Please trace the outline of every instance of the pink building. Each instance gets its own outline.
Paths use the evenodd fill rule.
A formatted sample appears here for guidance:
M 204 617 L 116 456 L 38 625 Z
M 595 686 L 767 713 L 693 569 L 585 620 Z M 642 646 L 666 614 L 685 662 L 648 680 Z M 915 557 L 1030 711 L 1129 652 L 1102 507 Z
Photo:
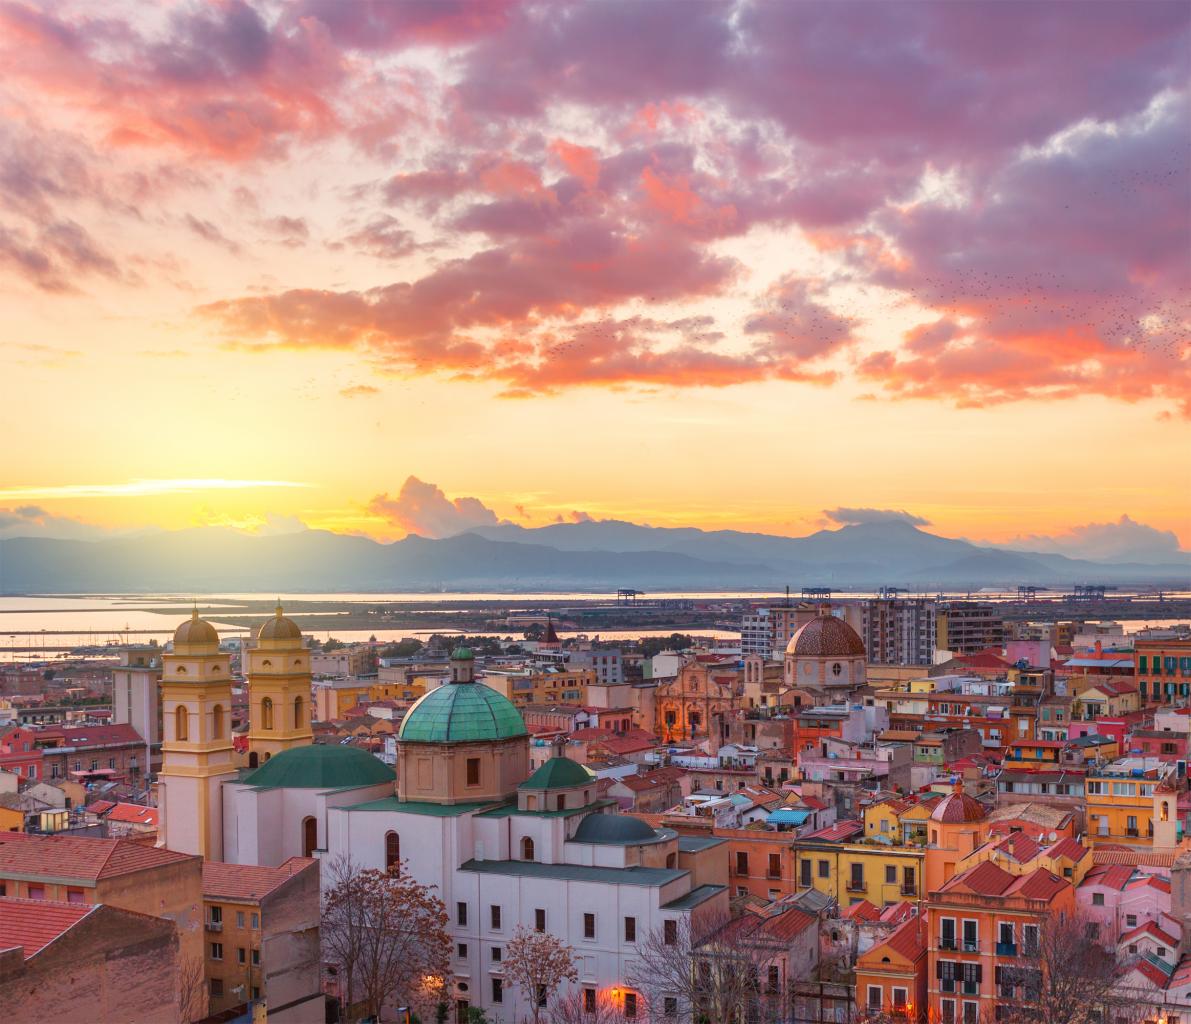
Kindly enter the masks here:
M 1126 935 L 1148 924 L 1154 924 L 1165 934 L 1181 937 L 1181 925 L 1171 914 L 1171 888 L 1169 879 L 1156 874 L 1149 874 L 1129 865 L 1100 865 L 1091 870 L 1076 890 L 1076 904 L 1094 930 L 1093 938 L 1106 948 L 1115 949 Z
M 0 770 L 16 773 L 27 779 L 41 780 L 44 776 L 43 768 L 43 752 L 35 743 L 35 732 L 20 726 L 11 726 L 6 728 L 0 728 Z

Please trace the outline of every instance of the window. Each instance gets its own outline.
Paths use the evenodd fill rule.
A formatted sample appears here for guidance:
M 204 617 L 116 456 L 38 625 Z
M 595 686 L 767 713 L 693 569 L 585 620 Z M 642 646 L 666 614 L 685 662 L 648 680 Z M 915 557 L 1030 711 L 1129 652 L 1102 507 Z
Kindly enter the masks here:
M 830 877 L 830 868 L 829 861 L 825 859 L 818 860 L 818 877 L 822 879 L 826 879 Z
M 1134 914 L 1127 914 L 1126 917 L 1126 923 L 1127 927 L 1131 928 L 1136 927 L 1137 923 L 1137 916 Z
M 885 880 L 886 884 L 895 884 L 897 880 L 897 870 L 895 866 L 885 866 Z
M 223 958 L 223 948 L 221 943 L 214 942 L 210 944 L 210 958 L 215 961 L 221 961 Z
M 948 918 L 941 919 L 940 948 L 947 950 L 952 950 L 956 949 L 956 937 L 955 920 Z
M 385 867 L 387 871 L 393 871 L 399 868 L 400 862 L 400 840 L 398 834 L 394 831 L 388 831 L 385 836 Z
M 965 1001 L 963 1004 L 963 1024 L 978 1024 L 979 1020 L 979 1005 L 977 1002 Z
M 775 993 L 779 991 L 780 985 L 780 971 L 778 965 L 769 965 L 767 973 L 767 988 L 770 993 Z
M 224 710 L 221 704 L 215 704 L 212 710 L 212 739 L 219 739 L 223 738 L 224 732 Z
M 974 920 L 963 920 L 963 947 L 965 951 L 974 951 L 978 950 L 978 922 Z
M 293 724 L 295 729 L 300 729 L 305 725 L 304 706 L 304 702 L 301 696 L 294 697 L 293 712 Z
M 916 886 L 916 877 L 915 868 L 911 867 L 904 867 L 903 871 L 902 890 L 903 894 L 911 894 L 915 892 Z
M 585 1013 L 595 1013 L 596 1009 L 596 990 L 589 988 L 583 988 L 583 1007 Z
M 941 1001 L 941 1020 L 942 1024 L 955 1024 L 955 1000 L 945 999 Z
M 175 740 L 182 742 L 188 741 L 188 713 L 185 706 L 179 704 L 175 711 Z M 80 763 L 76 761 L 76 770 L 80 768 Z
M 626 1019 L 635 1019 L 637 1016 L 637 998 L 636 993 L 625 993 L 624 1002 L 624 1015 Z
M 214 998 L 221 998 L 223 995 L 223 981 L 219 978 L 211 978 L 209 984 L 210 996 Z
M 43 885 L 35 885 L 29 884 L 27 890 L 27 898 L 31 900 L 45 900 L 45 890 Z
M 457 943 L 457 957 L 461 959 L 466 959 L 468 955 L 468 945 L 465 943 Z
M 536 1003 L 538 1007 L 545 1007 L 547 1004 L 547 997 L 548 993 L 546 985 L 543 984 L 538 986 Z
M 1097 906 L 1104 906 L 1104 894 L 1099 892 L 1094 892 L 1092 895 L 1092 905 Z
M 812 863 L 808 860 L 804 860 L 799 863 L 800 875 L 800 884 L 804 887 L 810 887 L 812 884 Z
M 253 948 L 251 954 L 251 961 L 253 966 L 260 966 L 260 950 L 257 948 Z
M 500 946 L 491 947 L 491 962 L 498 963 L 502 961 L 502 950 Z
M 635 917 L 624 917 L 624 942 L 636 942 L 636 922 Z
M 867 1005 L 870 1010 L 880 1010 L 883 1000 L 883 989 L 879 986 L 869 985 L 867 989 Z
M 521 841 L 521 859 L 524 861 L 535 861 L 535 851 L 534 842 L 532 838 L 528 836 L 524 836 Z
M 769 855 L 768 860 L 768 877 L 773 878 L 779 878 L 781 875 L 781 854 L 774 853 Z
M 458 902 L 456 916 L 457 924 L 461 926 L 466 926 L 468 918 L 468 906 L 466 902 Z
M 303 834 L 303 856 L 308 858 L 313 856 L 313 852 L 318 848 L 317 839 L 317 822 L 315 818 L 311 816 L 304 819 L 302 824 Z
M 535 911 L 535 930 L 543 933 L 546 929 L 546 910 L 538 907 Z
M 491 978 L 491 1002 L 498 1004 L 503 1003 L 503 986 L 502 979 L 498 978 Z
M 595 939 L 595 915 L 591 913 L 585 913 L 583 916 L 583 923 L 584 939 Z
M 263 730 L 272 730 L 274 727 L 274 714 L 273 703 L 270 697 L 264 697 L 261 703 L 261 726 Z
M 259 926 L 259 915 L 254 912 L 251 916 L 251 928 L 256 930 Z
M 863 864 L 854 862 L 850 866 L 850 872 L 849 889 L 856 891 L 862 890 L 865 888 Z
M 85 895 L 82 889 L 70 887 L 67 890 L 67 903 L 85 903 Z
M 223 919 L 222 914 L 222 907 L 218 905 L 213 905 L 210 910 L 210 921 L 215 924 L 221 924 Z
M 898 1010 L 904 1008 L 908 1000 L 907 989 L 894 987 L 893 992 L 893 996 L 892 1001 L 894 1010 Z
M 490 926 L 492 930 L 499 931 L 501 928 L 501 907 L 498 905 L 490 905 Z
M 237 962 L 242 965 L 246 964 L 247 960 L 247 950 L 243 947 L 238 947 L 237 952 Z
M 466 784 L 469 786 L 480 786 L 480 758 L 468 758 L 466 761 Z
M 749 875 L 748 856 L 747 852 L 736 852 L 736 874 L 745 876 Z
M 677 945 L 677 936 L 678 926 L 677 921 L 672 919 L 664 920 L 663 929 L 663 939 L 665 945 Z

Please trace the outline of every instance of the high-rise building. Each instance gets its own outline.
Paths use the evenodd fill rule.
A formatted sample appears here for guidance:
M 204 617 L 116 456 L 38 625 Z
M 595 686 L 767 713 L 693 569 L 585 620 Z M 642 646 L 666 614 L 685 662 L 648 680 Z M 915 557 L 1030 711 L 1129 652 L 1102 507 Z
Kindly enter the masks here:
M 888 598 L 866 599 L 851 606 L 859 611 L 859 624 L 855 626 L 863 639 L 869 662 L 878 665 L 930 665 L 934 663 L 934 652 L 936 648 L 936 623 L 937 603 L 931 598 Z M 855 616 L 849 619 L 855 624 Z
M 792 604 L 786 603 L 757 608 L 742 617 L 741 630 L 741 652 L 743 656 L 758 655 L 768 660 L 781 660 L 791 639 L 796 632 L 819 614 L 821 606 L 805 603 Z
M 999 648 L 1004 644 L 1006 637 L 1005 621 L 997 606 L 989 602 L 963 601 L 948 601 L 939 606 L 936 617 L 936 648 L 958 655 L 974 654 L 992 647 Z

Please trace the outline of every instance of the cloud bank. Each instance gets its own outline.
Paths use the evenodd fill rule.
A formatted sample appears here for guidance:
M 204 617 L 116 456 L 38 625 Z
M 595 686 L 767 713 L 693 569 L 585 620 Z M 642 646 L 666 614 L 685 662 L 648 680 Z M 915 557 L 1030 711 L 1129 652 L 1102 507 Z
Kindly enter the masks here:
M 383 492 L 373 497 L 368 507 L 370 512 L 407 533 L 430 538 L 448 537 L 477 527 L 497 525 L 503 521 L 478 499 L 473 497 L 448 498 L 440 487 L 410 475 L 394 498 Z

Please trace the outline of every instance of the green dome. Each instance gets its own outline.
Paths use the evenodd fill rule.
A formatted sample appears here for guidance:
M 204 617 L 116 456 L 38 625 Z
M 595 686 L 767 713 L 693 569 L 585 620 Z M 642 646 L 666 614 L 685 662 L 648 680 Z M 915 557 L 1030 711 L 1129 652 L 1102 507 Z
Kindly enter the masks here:
M 357 747 L 315 744 L 291 748 L 277 754 L 246 776 L 244 780 L 247 784 L 258 787 L 308 789 L 331 789 L 366 786 L 394 782 L 396 777 L 394 771 L 373 755 Z
M 502 740 L 528 735 L 522 716 L 512 702 L 487 685 L 470 682 L 443 684 L 417 700 L 403 718 L 398 738 L 404 742 L 445 743 Z
M 453 650 L 450 656 L 451 660 L 474 660 L 474 654 L 470 648 L 463 646 L 459 646 Z
M 577 787 L 590 784 L 597 777 L 591 770 L 575 761 L 565 757 L 553 757 L 536 770 L 530 778 L 518 788 L 525 789 L 551 789 Z
M 657 842 L 666 836 L 656 831 L 641 819 L 627 815 L 595 813 L 584 818 L 573 837 L 574 842 L 604 845 L 634 845 Z

